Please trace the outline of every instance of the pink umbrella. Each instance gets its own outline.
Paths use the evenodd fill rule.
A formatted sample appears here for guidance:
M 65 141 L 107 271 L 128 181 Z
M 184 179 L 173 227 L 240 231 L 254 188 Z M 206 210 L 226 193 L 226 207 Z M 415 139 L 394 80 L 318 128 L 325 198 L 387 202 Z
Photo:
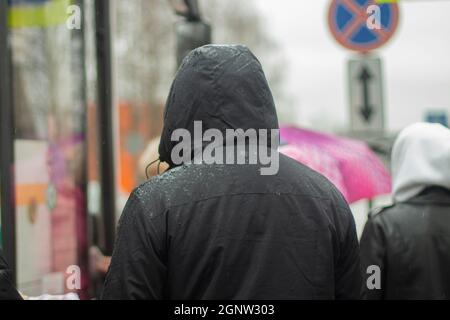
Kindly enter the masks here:
M 391 192 L 391 178 L 389 173 L 383 165 L 381 161 L 365 143 L 352 139 L 333 136 L 331 135 L 293 127 L 281 127 L 281 140 L 288 144 L 280 148 L 280 152 L 302 163 L 327 177 L 342 193 L 348 202 L 352 203 L 362 199 L 371 199 L 377 195 L 388 194 Z

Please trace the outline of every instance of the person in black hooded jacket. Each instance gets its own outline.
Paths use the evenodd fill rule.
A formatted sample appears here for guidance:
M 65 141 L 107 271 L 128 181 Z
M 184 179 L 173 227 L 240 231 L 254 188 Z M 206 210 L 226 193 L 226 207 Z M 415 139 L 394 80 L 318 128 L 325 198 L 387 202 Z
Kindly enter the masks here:
M 18 292 L 15 288 L 11 276 L 11 271 L 8 266 L 5 260 L 1 251 L 0 252 L 0 300 L 22 300 L 22 298 Z
M 171 139 L 174 130 L 182 128 L 194 134 L 195 128 L 194 121 L 201 121 L 204 129 L 215 129 L 224 134 L 227 129 L 279 129 L 273 98 L 260 63 L 250 50 L 243 46 L 209 45 L 194 50 L 186 57 L 177 73 L 168 98 L 164 118 L 164 125 L 159 148 L 160 160 L 170 164 L 169 170 L 138 187 L 131 195 L 120 219 L 115 247 L 102 295 L 103 299 L 354 299 L 360 298 L 362 276 L 360 272 L 359 249 L 353 217 L 343 196 L 326 178 L 291 159 L 279 154 L 279 168 L 275 175 L 261 175 L 261 162 L 254 164 L 210 164 L 187 161 L 181 164 L 173 162 L 173 153 L 177 143 Z M 265 147 L 272 150 L 277 147 L 269 143 Z

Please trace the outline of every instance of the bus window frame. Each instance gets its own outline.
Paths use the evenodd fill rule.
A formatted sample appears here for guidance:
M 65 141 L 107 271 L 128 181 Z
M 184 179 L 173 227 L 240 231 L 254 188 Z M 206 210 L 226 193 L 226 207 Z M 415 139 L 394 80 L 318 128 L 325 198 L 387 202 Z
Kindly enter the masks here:
M 1 174 L 0 183 L 0 190 L 2 238 L 2 246 L 5 258 L 12 270 L 16 270 L 16 235 L 15 228 L 16 224 L 15 217 L 15 198 L 14 165 L 14 114 L 12 97 L 11 56 L 11 52 L 9 44 L 8 9 L 8 0 L 0 0 L 0 125 L 0 170 Z M 16 283 L 16 276 L 14 271 L 13 276 L 13 282 Z

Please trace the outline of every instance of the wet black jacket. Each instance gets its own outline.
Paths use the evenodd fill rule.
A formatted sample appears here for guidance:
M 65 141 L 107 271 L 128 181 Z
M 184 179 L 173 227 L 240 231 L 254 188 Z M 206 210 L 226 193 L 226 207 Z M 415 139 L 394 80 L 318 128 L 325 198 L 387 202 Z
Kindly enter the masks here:
M 367 299 L 450 299 L 450 191 L 439 187 L 433 187 L 427 189 L 419 195 L 409 200 L 384 209 L 374 215 L 365 226 L 361 241 L 362 268 L 366 271 L 370 265 L 379 265 L 381 273 L 381 290 L 366 290 Z M 368 282 L 373 283 L 373 278 Z M 368 274 L 367 278 L 372 275 Z
M 8 266 L 3 256 L 1 250 L 0 252 L 0 300 L 21 300 L 22 298 L 14 287 L 11 276 L 11 271 Z
M 310 299 L 360 298 L 361 281 L 358 244 L 353 218 L 348 206 L 342 196 L 326 178 L 287 157 L 280 155 L 279 172 L 275 175 L 260 175 L 260 165 L 244 165 L 194 164 L 178 166 L 140 186 L 132 193 L 119 223 L 118 236 L 103 294 L 104 299 Z M 170 152 L 174 146 L 170 139 L 170 133 L 177 128 L 187 128 L 192 133 L 194 120 L 202 120 L 205 128 L 216 128 L 223 131 L 228 128 L 277 129 L 278 123 L 271 93 L 259 62 L 247 48 L 240 46 L 206 46 L 192 52 L 185 60 L 177 74 L 168 99 L 160 148 L 160 158 L 170 163 Z

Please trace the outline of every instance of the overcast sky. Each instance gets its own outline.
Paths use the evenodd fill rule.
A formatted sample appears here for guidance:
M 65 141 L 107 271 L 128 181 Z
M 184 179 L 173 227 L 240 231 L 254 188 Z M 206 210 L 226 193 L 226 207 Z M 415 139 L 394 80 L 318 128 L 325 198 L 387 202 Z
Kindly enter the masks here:
M 286 56 L 288 64 L 285 69 L 289 93 L 294 100 L 296 122 L 301 125 L 318 127 L 329 130 L 345 128 L 348 124 L 346 60 L 354 54 L 339 46 L 331 36 L 326 20 L 328 8 L 331 0 L 256 0 L 266 18 L 268 31 L 277 39 Z M 443 109 L 450 113 L 450 1 L 442 0 L 405 0 L 400 3 L 400 23 L 396 34 L 387 45 L 377 51 L 384 61 L 387 123 L 388 129 L 397 130 L 411 123 L 423 120 L 427 109 Z

